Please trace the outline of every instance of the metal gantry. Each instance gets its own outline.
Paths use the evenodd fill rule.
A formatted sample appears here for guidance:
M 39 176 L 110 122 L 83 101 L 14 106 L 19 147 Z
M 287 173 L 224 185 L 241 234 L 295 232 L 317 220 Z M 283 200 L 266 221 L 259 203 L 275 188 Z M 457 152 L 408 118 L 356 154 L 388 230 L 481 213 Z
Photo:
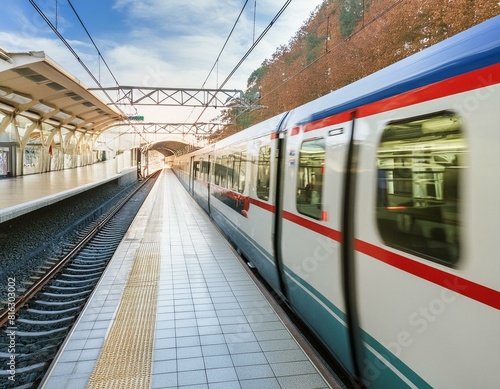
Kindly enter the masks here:
M 144 123 L 139 121 L 137 122 L 133 121 L 133 126 L 137 128 L 141 128 L 143 134 L 181 135 L 189 134 L 197 136 L 206 136 L 223 128 L 225 126 L 220 123 L 205 123 L 201 122 L 195 123 L 166 123 L 148 122 Z M 112 126 L 113 127 L 124 126 L 120 122 Z
M 117 87 L 90 88 L 90 90 L 101 91 L 115 91 L 120 95 L 115 102 L 117 104 L 143 105 L 177 106 L 194 107 L 213 107 L 218 108 L 226 106 L 227 103 L 233 100 L 243 100 L 244 95 L 242 90 L 224 89 L 208 89 L 174 88 L 151 87 L 131 86 L 115 86 Z
M 213 108 L 243 108 L 249 111 L 268 107 L 255 104 L 261 97 L 256 95 L 250 100 L 242 90 L 223 89 L 164 88 L 160 87 L 135 86 L 116 86 L 112 87 L 89 88 L 89 90 L 105 92 L 116 92 L 116 98 L 112 105 L 127 105 L 131 107 L 140 106 L 157 106 Z M 127 123 L 116 123 L 109 127 L 116 127 L 127 125 L 144 140 L 146 140 L 146 145 L 142 148 L 147 149 L 151 146 L 148 135 L 153 136 L 157 140 L 156 135 L 180 135 L 186 143 L 186 136 L 192 137 L 192 141 L 198 144 L 201 142 L 205 143 L 209 140 L 211 135 L 221 132 L 226 125 L 221 123 L 209 122 L 180 123 L 144 122 L 144 115 L 130 115 Z M 188 148 L 193 145 L 185 143 Z

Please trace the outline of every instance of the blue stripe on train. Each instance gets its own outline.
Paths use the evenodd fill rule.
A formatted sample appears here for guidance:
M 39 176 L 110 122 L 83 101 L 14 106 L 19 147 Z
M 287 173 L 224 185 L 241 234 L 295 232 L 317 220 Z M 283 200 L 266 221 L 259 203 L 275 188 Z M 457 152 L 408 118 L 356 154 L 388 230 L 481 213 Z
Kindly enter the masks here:
M 342 361 L 347 360 L 346 366 L 352 371 L 348 350 L 347 329 L 345 325 L 346 317 L 343 312 L 314 288 L 310 284 L 287 268 L 286 273 L 290 301 L 302 317 L 311 327 L 315 329 L 317 334 Z M 404 388 L 410 387 L 393 369 L 397 370 L 404 377 L 418 388 L 432 388 L 429 384 L 385 347 L 366 332 L 361 330 L 364 347 L 364 361 L 363 378 L 367 379 L 366 386 L 371 389 Z M 392 370 L 387 364 L 371 351 L 372 349 L 392 365 Z

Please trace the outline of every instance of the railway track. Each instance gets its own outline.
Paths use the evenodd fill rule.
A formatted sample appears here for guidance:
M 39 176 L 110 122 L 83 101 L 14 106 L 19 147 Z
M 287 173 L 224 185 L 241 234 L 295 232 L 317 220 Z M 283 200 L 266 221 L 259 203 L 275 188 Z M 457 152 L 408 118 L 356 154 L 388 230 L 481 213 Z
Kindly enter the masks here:
M 4 361 L 0 371 L 0 388 L 31 388 L 37 386 L 73 325 L 99 280 L 113 254 L 152 186 L 157 175 L 147 180 L 106 215 L 79 233 L 78 241 L 70 245 L 66 245 L 60 258 L 51 259 L 35 277 L 35 282 L 21 294 L 16 295 L 16 279 L 9 279 L 7 308 L 0 313 L 0 360 Z

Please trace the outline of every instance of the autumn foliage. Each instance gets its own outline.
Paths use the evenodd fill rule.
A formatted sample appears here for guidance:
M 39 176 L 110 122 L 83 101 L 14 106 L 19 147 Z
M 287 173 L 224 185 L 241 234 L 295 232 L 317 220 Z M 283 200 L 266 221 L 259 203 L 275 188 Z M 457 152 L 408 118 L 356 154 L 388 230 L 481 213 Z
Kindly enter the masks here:
M 280 46 L 271 58 L 264 61 L 249 77 L 246 96 L 255 105 L 262 105 L 268 108 L 250 111 L 240 107 L 228 108 L 219 119 L 228 124 L 225 133 L 214 134 L 214 138 L 225 136 L 317 98 L 357 80 L 408 56 L 484 21 L 500 13 L 500 2 L 491 0 L 326 0 L 313 13 L 287 45 Z M 260 100 L 255 100 L 255 93 L 260 92 Z

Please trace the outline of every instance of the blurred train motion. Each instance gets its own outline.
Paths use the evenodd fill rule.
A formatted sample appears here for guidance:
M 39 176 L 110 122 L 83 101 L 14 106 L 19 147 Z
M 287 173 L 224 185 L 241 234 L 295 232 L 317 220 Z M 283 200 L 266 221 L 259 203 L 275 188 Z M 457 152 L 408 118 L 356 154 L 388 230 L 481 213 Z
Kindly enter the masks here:
M 496 17 L 339 90 L 245 130 L 208 147 L 173 159 L 171 163 L 179 179 L 250 263 L 316 335 L 351 378 L 369 388 L 491 388 L 500 386 L 500 205 L 500 17 Z

